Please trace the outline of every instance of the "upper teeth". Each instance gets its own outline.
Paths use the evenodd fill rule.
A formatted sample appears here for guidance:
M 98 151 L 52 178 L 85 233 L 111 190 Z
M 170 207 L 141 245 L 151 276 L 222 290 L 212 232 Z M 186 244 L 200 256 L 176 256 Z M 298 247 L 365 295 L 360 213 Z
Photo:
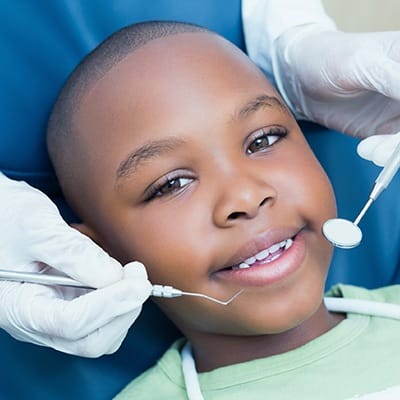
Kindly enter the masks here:
M 269 255 L 274 253 L 283 247 L 285 251 L 286 250 L 292 246 L 293 242 L 294 241 L 290 238 L 278 243 L 274 244 L 268 248 L 261 251 L 255 255 L 247 259 L 236 267 L 234 267 L 234 269 L 239 268 L 243 269 L 244 268 L 248 268 L 258 260 L 259 261 L 264 259 L 269 256 Z M 277 256 L 270 260 L 271 261 L 279 257 Z

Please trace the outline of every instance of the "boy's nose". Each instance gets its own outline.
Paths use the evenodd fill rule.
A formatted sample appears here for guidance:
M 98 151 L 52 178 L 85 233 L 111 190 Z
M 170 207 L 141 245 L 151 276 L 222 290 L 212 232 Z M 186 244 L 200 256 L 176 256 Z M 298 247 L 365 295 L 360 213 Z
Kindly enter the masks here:
M 275 201 L 277 195 L 275 189 L 267 181 L 266 177 L 258 171 L 256 175 L 246 174 L 236 174 L 230 178 L 223 177 L 219 189 L 220 194 L 215 206 L 213 218 L 215 224 L 221 227 L 228 227 L 233 226 L 241 221 L 255 218 L 259 213 L 261 208 L 272 206 Z

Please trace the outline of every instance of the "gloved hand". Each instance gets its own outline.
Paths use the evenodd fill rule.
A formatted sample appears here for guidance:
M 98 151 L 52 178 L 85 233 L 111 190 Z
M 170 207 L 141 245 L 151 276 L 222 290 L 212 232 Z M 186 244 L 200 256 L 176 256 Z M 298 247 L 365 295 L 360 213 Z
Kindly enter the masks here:
M 328 30 L 317 24 L 306 24 L 289 29 L 274 41 L 272 62 L 274 75 L 281 93 L 298 118 L 310 119 L 326 126 L 361 138 L 376 134 L 388 134 L 400 131 L 400 32 L 356 33 L 346 33 L 334 30 Z
M 400 132 L 394 135 L 375 135 L 367 138 L 361 141 L 357 147 L 357 151 L 360 157 L 372 161 L 377 165 L 384 166 L 386 162 L 392 154 L 396 147 L 400 142 Z
M 35 284 L 0 281 L 0 326 L 16 339 L 50 347 L 67 353 L 89 357 L 94 357 L 115 352 L 119 347 L 126 335 L 128 330 L 139 314 L 142 304 L 150 296 L 151 288 L 145 269 L 142 264 L 135 262 L 128 264 L 124 268 L 87 237 L 67 225 L 62 219 L 55 205 L 42 193 L 23 182 L 12 181 L 0 173 L 0 269 L 6 269 L 37 272 L 50 265 L 52 271 L 57 270 L 91 287 L 100 288 L 92 291 L 65 287 L 53 287 Z

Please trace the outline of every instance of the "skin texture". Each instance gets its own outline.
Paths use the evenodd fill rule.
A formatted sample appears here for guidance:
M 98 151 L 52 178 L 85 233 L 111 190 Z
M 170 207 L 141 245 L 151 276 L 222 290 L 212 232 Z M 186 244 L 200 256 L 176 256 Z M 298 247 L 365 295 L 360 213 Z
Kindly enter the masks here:
M 198 298 L 154 299 L 191 341 L 198 371 L 207 371 L 221 366 L 288 351 L 309 341 L 335 326 L 343 317 L 328 313 L 322 302 L 325 280 L 332 253 L 331 247 L 321 234 L 322 222 L 336 215 L 335 201 L 329 181 L 307 144 L 296 122 L 285 107 L 279 104 L 279 96 L 264 76 L 242 52 L 220 37 L 206 33 L 185 33 L 154 40 L 128 56 L 103 77 L 85 96 L 74 121 L 76 131 L 71 139 L 83 177 L 80 190 L 71 201 L 76 205 L 84 223 L 80 228 L 122 263 L 137 259 L 145 264 L 152 283 L 171 285 L 187 291 L 200 292 L 225 300 L 242 287 L 246 290 L 226 308 Z M 289 264 L 294 266 L 293 271 L 271 282 L 245 284 L 239 279 L 230 279 L 218 272 L 255 248 L 261 250 L 260 243 L 296 236 Z M 163 145 L 146 152 L 147 157 L 139 163 L 132 153 L 153 140 L 164 140 Z M 135 159 L 129 171 L 125 168 L 129 159 Z M 277 97 L 260 103 L 260 96 Z M 152 196 L 148 190 L 157 185 Z M 279 271 L 279 259 L 274 268 Z M 256 142 L 258 135 L 264 138 Z

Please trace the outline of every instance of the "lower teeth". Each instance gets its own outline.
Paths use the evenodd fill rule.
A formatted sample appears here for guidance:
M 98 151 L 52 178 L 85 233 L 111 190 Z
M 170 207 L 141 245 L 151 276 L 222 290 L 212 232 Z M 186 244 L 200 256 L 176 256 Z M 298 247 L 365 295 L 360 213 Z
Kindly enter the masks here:
M 271 262 L 273 261 L 280 257 L 282 253 L 278 254 L 274 256 L 270 259 L 265 262 L 267 263 Z

